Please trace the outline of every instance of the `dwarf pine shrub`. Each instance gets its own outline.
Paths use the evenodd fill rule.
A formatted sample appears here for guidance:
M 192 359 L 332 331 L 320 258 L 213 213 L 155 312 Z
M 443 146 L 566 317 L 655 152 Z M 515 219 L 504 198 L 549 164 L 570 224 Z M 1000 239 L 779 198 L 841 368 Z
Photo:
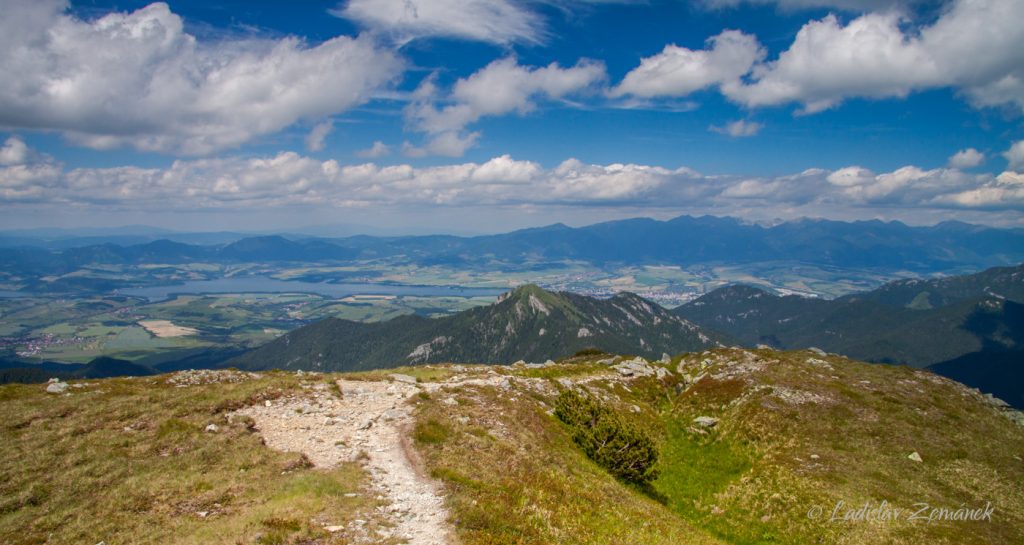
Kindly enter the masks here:
M 613 475 L 625 481 L 641 484 L 649 482 L 657 476 L 656 466 L 658 457 L 657 447 L 652 438 L 633 423 L 623 418 L 599 400 L 587 394 L 582 394 L 574 390 L 567 390 L 561 393 L 555 404 L 555 416 L 570 427 L 574 442 L 593 460 Z

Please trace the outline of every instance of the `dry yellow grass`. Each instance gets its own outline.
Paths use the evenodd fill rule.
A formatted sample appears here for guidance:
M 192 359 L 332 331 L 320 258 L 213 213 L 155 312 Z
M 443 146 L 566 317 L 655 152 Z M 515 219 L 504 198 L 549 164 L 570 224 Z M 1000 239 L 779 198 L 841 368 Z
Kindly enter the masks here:
M 324 525 L 345 525 L 358 517 L 373 522 L 377 502 L 367 489 L 368 479 L 358 464 L 348 463 L 329 471 L 308 468 L 296 454 L 271 451 L 242 422 L 228 423 L 223 416 L 237 407 L 303 391 L 302 382 L 316 379 L 273 372 L 255 380 L 180 387 L 167 381 L 168 376 L 90 381 L 86 387 L 70 387 L 66 396 L 45 393 L 43 385 L 0 385 L 0 543 L 7 545 L 72 544 L 153 544 L 210 545 L 319 543 L 323 545 L 348 543 L 345 533 L 330 534 Z M 209 423 L 218 425 L 217 433 L 203 431 Z
M 938 545 L 1024 543 L 1024 430 L 967 388 L 927 372 L 901 367 L 872 365 L 802 352 L 722 350 L 674 359 L 669 377 L 625 380 L 587 356 L 546 368 L 507 367 L 492 375 L 487 367 L 431 365 L 397 370 L 416 376 L 425 391 L 413 397 L 417 422 L 410 436 L 427 472 L 444 485 L 460 545 L 552 543 L 686 545 L 784 543 Z M 349 537 L 324 531 L 323 524 L 344 525 L 359 517 L 383 525 L 362 468 L 352 463 L 327 472 L 304 467 L 297 455 L 271 451 L 241 422 L 227 423 L 223 415 L 242 406 L 304 391 L 313 382 L 332 382 L 337 376 L 271 373 L 249 380 L 177 387 L 167 376 L 93 381 L 64 395 L 45 394 L 43 385 L 0 386 L 0 544 L 84 543 L 341 544 Z M 641 489 L 615 480 L 578 450 L 564 426 L 549 411 L 566 379 L 588 389 L 657 438 L 660 450 L 660 477 Z M 829 513 L 840 500 L 853 507 L 872 501 L 907 510 L 919 502 L 952 509 L 991 502 L 996 509 L 990 521 L 835 521 L 807 515 L 816 506 Z M 492 379 L 451 386 L 429 385 L 476 375 Z M 381 380 L 392 370 L 348 375 L 352 379 Z M 692 424 L 697 415 L 720 419 L 713 429 Z M 203 431 L 210 422 L 221 426 L 217 434 Z M 907 458 L 918 451 L 923 461 Z

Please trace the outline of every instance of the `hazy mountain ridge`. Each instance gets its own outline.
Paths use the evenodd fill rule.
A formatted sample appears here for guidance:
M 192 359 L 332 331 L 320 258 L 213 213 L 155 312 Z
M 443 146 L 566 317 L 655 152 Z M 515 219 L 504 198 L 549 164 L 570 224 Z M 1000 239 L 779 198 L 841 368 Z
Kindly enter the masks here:
M 552 293 L 531 285 L 516 288 L 491 305 L 467 310 L 450 316 L 431 319 L 415 316 L 405 316 L 378 323 L 360 323 L 331 318 L 300 328 L 233 360 L 228 364 L 247 369 L 353 370 L 437 362 L 511 363 L 517 360 L 541 361 L 563 357 L 582 349 L 594 347 L 610 352 L 630 353 L 656 358 L 663 354 L 705 349 L 716 345 L 719 337 L 707 334 L 693 324 L 672 314 L 668 310 L 627 292 L 606 300 L 567 293 Z
M 949 222 L 929 227 L 911 227 L 899 222 L 798 220 L 767 227 L 730 218 L 681 216 L 667 221 L 640 218 L 607 222 L 576 228 L 560 224 L 493 235 L 466 237 L 443 235 L 391 237 L 361 236 L 326 238 L 280 235 L 241 237 L 224 244 L 195 244 L 165 240 L 123 245 L 108 242 L 54 250 L 33 245 L 30 238 L 19 237 L 12 240 L 21 245 L 0 247 L 0 255 L 10 268 L 29 272 L 59 274 L 87 264 L 200 261 L 308 261 L 315 262 L 398 257 L 411 263 L 432 264 L 578 260 L 598 265 L 609 263 L 752 263 L 779 259 L 846 267 L 868 267 L 929 272 L 965 267 L 982 268 L 1024 261 L 1024 230 L 1002 229 Z M 94 237 L 81 239 L 86 242 L 101 240 Z

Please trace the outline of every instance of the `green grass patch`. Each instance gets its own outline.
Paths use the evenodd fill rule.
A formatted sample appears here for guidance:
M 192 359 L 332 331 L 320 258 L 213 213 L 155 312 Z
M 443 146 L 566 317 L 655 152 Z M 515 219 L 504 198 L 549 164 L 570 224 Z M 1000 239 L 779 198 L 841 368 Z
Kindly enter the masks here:
M 452 433 L 450 427 L 434 419 L 417 422 L 414 431 L 414 438 L 418 443 L 427 444 L 437 444 L 444 443 Z
M 706 504 L 713 501 L 714 496 L 724 490 L 752 467 L 753 455 L 745 449 L 726 440 L 707 438 L 693 434 L 680 421 L 676 420 L 669 423 L 662 445 L 662 455 L 659 466 L 660 474 L 652 484 L 654 489 L 666 499 L 666 503 L 672 510 L 692 520 L 698 520 L 702 512 L 695 509 L 695 504 Z
M 493 388 L 464 387 L 461 394 L 474 399 L 473 414 L 490 432 L 484 433 L 453 433 L 442 443 L 417 443 L 430 475 L 445 483 L 459 542 L 464 545 L 545 545 L 556 543 L 611 545 L 634 543 L 649 545 L 717 544 L 721 542 L 694 527 L 636 488 L 622 483 L 589 459 L 573 442 L 564 425 L 522 397 L 513 402 Z M 417 418 L 418 422 L 447 424 L 451 410 L 436 398 L 419 403 Z
M 515 375 L 530 378 L 554 379 L 565 377 L 577 376 L 594 374 L 604 372 L 608 370 L 608 366 L 595 363 L 587 363 L 583 364 L 557 364 L 539 368 L 515 369 Z

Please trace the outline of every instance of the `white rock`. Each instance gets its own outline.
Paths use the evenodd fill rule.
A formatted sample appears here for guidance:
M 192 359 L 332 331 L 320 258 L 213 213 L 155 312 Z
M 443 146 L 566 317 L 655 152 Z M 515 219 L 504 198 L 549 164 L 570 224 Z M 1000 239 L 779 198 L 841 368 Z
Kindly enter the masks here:
M 56 394 L 64 393 L 68 389 L 68 384 L 64 382 L 61 382 L 57 379 L 51 379 L 51 381 L 46 388 L 46 392 Z
M 219 427 L 215 424 L 212 423 L 207 426 L 206 425 L 205 431 L 211 433 L 215 433 L 219 431 Z
M 922 458 L 918 452 L 915 451 L 908 455 L 908 459 L 915 462 L 923 462 Z
M 717 425 L 719 419 L 713 417 L 707 416 L 700 416 L 694 419 L 694 423 L 700 426 L 705 427 L 713 427 Z
M 417 384 L 417 379 L 409 375 L 403 374 L 394 373 L 389 375 L 391 379 L 397 382 L 405 383 L 410 384 Z

